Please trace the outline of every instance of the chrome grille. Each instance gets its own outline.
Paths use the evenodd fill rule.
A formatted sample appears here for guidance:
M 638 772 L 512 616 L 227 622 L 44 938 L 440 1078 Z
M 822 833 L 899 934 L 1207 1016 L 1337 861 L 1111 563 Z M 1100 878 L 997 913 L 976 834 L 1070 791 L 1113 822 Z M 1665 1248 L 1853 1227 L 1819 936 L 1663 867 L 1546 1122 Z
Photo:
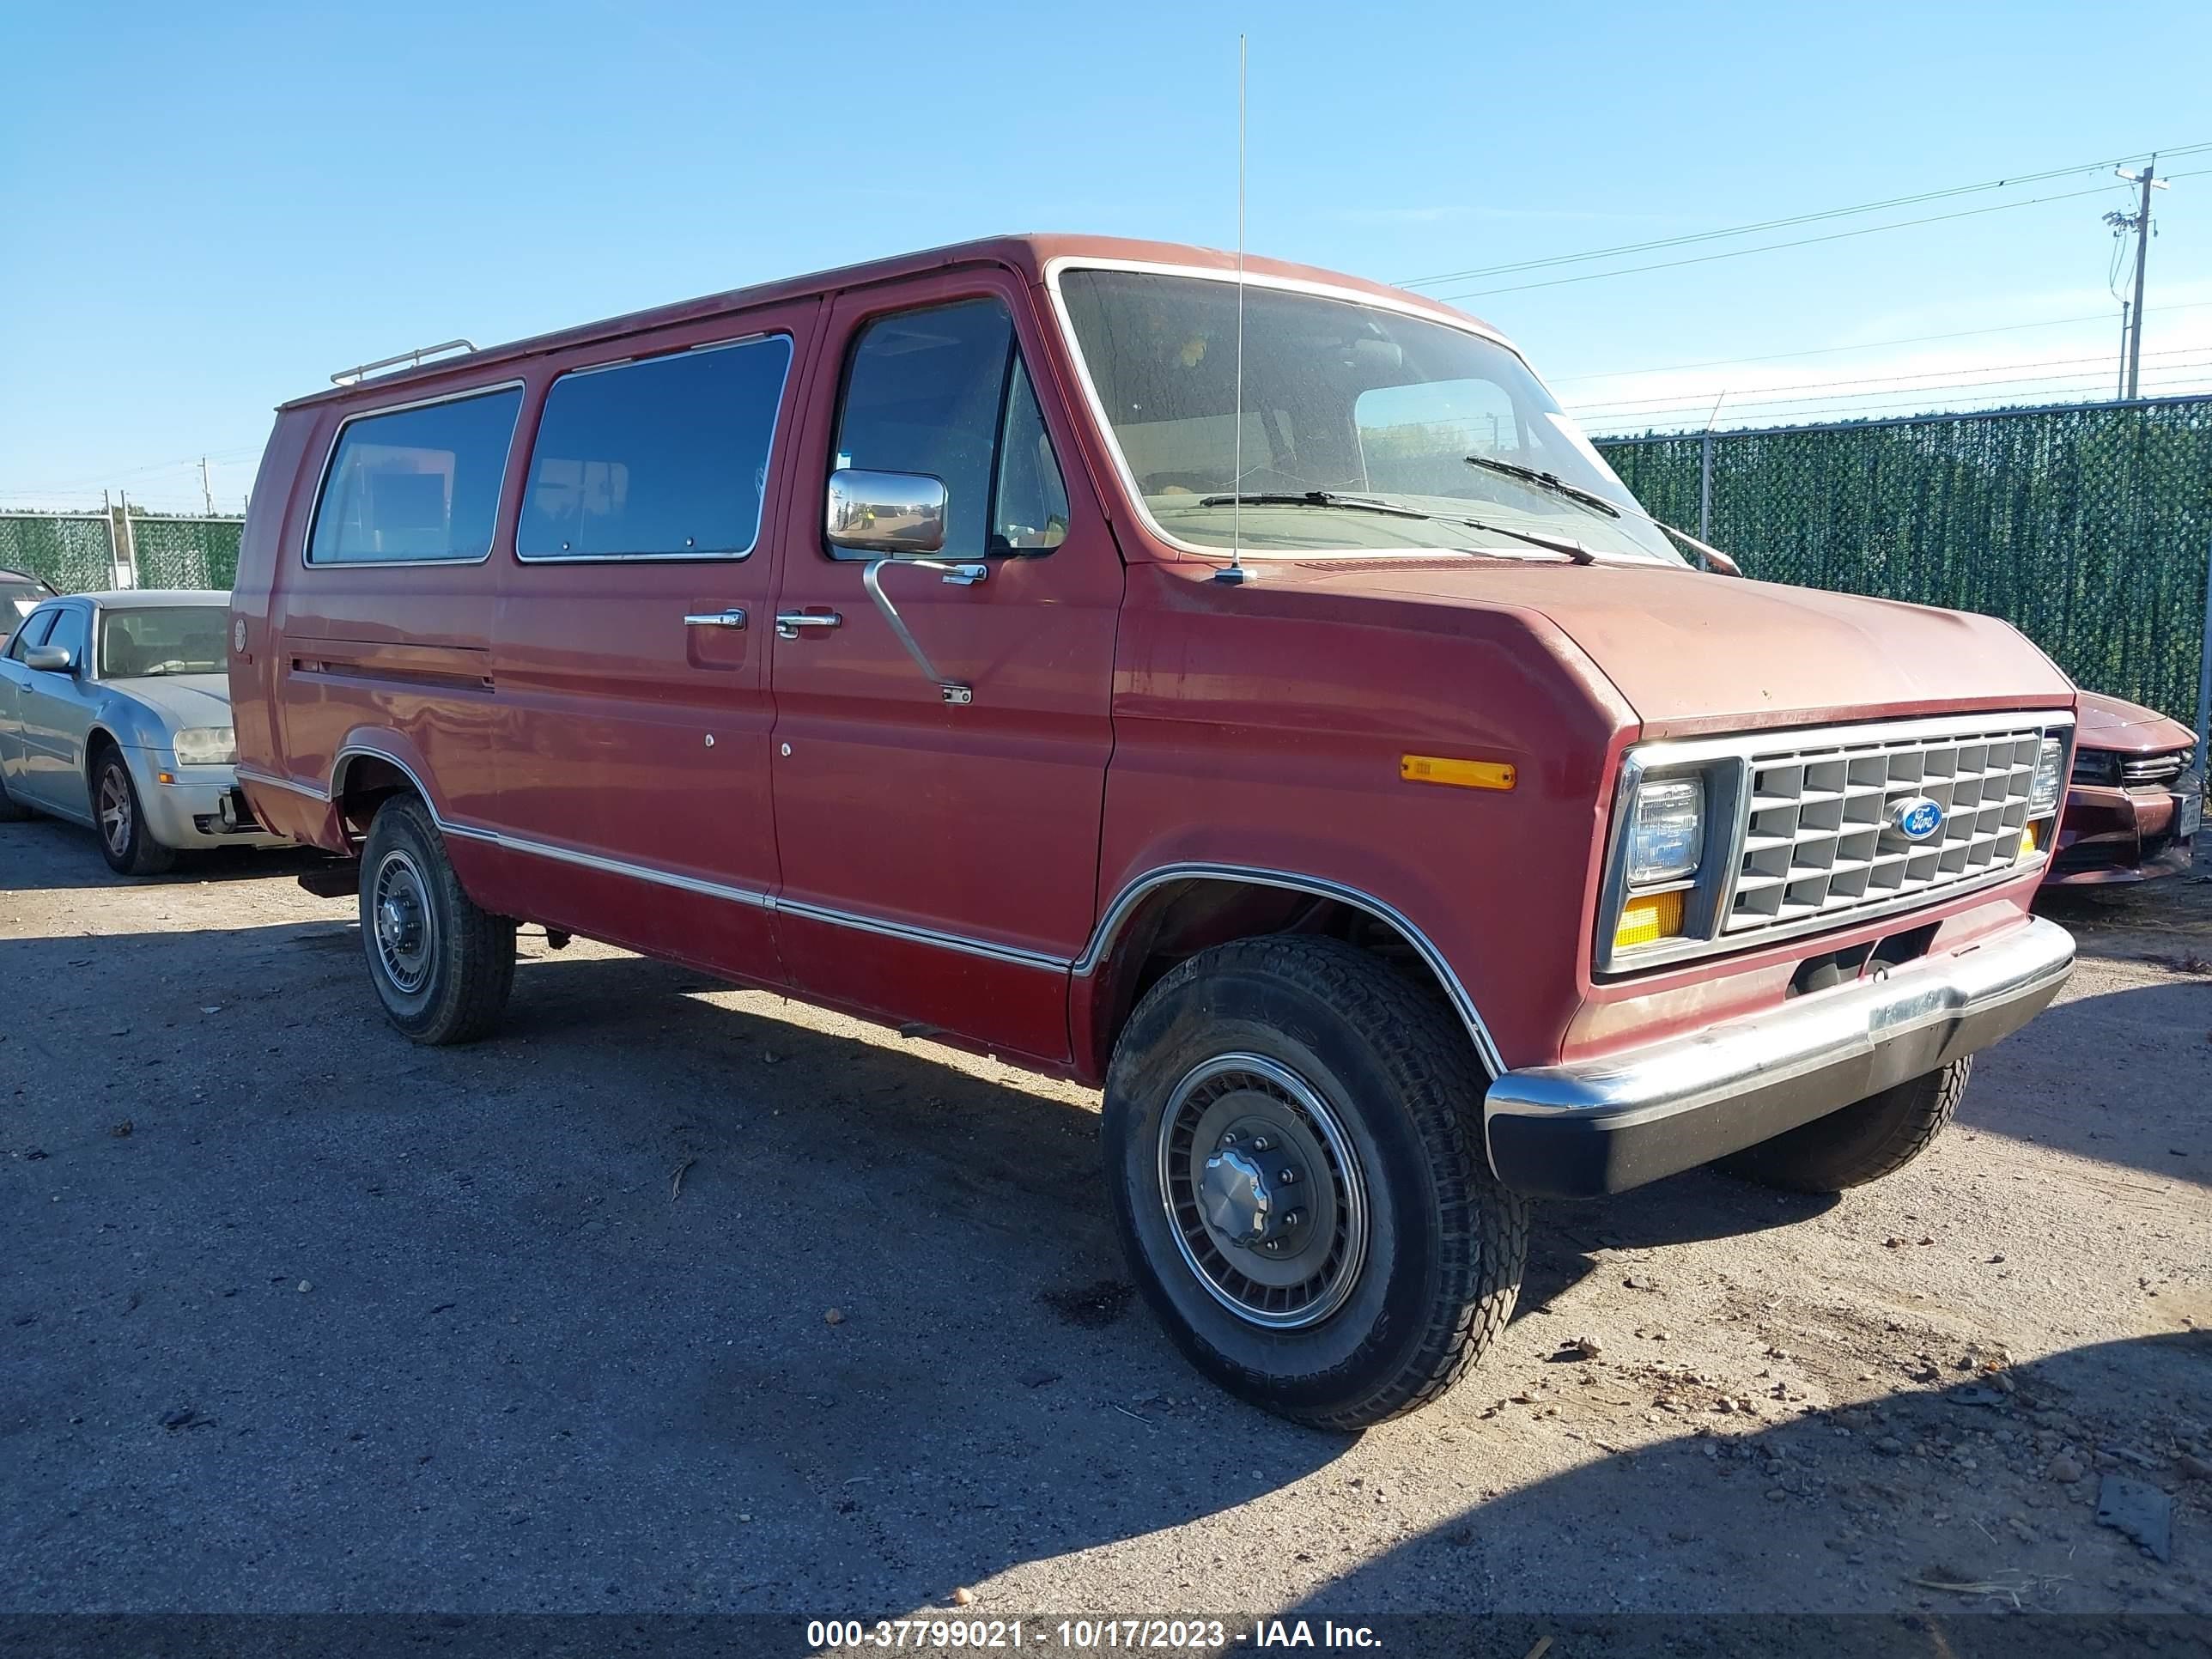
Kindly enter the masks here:
M 1972 722 L 1949 732 L 1919 726 L 1908 735 L 1863 731 L 1750 755 L 1748 816 L 1722 932 L 1729 937 L 1887 904 L 1911 896 L 1935 893 L 2012 864 L 2019 855 L 2044 722 L 2023 719 L 2019 724 Z M 1920 795 L 1936 802 L 1945 816 L 1938 833 L 1915 844 L 1890 826 L 1890 810 L 1898 803 Z
M 2158 787 L 2171 784 L 2184 770 L 2189 751 L 2182 750 L 2169 754 L 2124 761 L 2121 769 L 2123 784 L 2129 787 Z

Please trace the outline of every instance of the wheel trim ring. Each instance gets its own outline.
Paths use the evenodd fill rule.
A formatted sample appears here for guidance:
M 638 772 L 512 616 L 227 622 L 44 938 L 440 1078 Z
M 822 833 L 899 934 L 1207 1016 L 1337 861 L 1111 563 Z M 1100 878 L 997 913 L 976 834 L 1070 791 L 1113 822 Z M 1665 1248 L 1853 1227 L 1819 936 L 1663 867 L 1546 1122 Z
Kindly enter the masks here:
M 387 851 L 377 866 L 371 888 L 371 900 L 366 921 L 380 969 L 393 988 L 404 996 L 419 995 L 427 986 L 437 939 L 435 914 L 429 903 L 428 884 L 414 859 L 403 849 Z M 382 920 L 387 902 L 412 910 L 418 932 L 416 946 L 409 951 L 387 936 Z
M 118 857 L 128 850 L 132 829 L 132 817 L 127 785 L 118 767 L 112 765 L 101 774 L 98 811 L 106 847 Z
M 1293 1071 L 1258 1054 L 1239 1052 L 1214 1056 L 1194 1068 L 1172 1089 L 1161 1115 L 1158 1142 L 1158 1183 L 1168 1228 L 1187 1268 L 1212 1299 L 1249 1326 L 1275 1331 L 1301 1330 L 1320 1324 L 1338 1311 L 1351 1297 L 1363 1273 L 1369 1244 L 1369 1221 L 1363 1167 L 1340 1121 L 1317 1089 Z M 1187 1116 L 1194 1126 L 1207 1103 L 1193 1098 L 1218 1079 L 1240 1077 L 1269 1086 L 1259 1091 L 1297 1112 L 1329 1155 L 1328 1178 L 1335 1183 L 1337 1240 L 1333 1241 L 1319 1272 L 1304 1283 L 1315 1287 L 1304 1303 L 1279 1312 L 1255 1307 L 1224 1282 L 1205 1256 L 1213 1256 L 1237 1278 L 1234 1264 L 1213 1245 L 1197 1207 L 1195 1147 L 1178 1147 L 1178 1127 Z

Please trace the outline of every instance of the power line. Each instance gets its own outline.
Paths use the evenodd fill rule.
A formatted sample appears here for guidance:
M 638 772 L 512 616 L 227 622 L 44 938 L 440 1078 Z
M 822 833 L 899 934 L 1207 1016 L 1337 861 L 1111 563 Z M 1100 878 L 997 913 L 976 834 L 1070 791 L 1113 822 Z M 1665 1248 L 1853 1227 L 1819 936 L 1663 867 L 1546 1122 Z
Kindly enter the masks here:
M 2150 152 L 2141 151 L 2103 160 L 1859 204 L 1764 221 L 1744 225 L 1583 252 L 1460 270 L 1401 281 L 1398 287 L 1418 288 L 1658 250 L 1906 206 L 2112 167 L 2146 154 L 2183 155 L 2212 150 L 2212 142 Z
M 2106 184 L 2086 190 L 2054 194 L 1920 218 L 1826 234 L 1822 235 L 1672 260 L 1493 289 L 1462 291 L 1434 296 L 1441 300 L 1452 301 L 1528 291 L 1634 274 L 1678 268 L 1764 252 L 1823 244 L 1863 235 L 1917 227 L 2106 193 L 2113 186 Z M 2211 169 L 2168 175 L 2174 179 L 2197 176 Z
M 2108 382 L 2108 370 L 2100 368 L 2059 374 L 1948 383 L 1917 387 L 1899 387 L 1820 398 L 1789 397 L 1745 400 L 1733 404 L 1730 421 L 1741 421 L 1744 410 L 1805 405 L 1838 408 L 1875 398 L 1895 399 L 1900 394 L 1909 398 L 1941 401 L 1997 396 L 2015 398 L 2024 394 L 2004 388 L 2041 387 L 2051 398 L 2080 395 Z M 1638 423 L 1691 419 L 1707 406 L 1701 401 L 1650 409 L 1594 410 L 1577 416 L 1578 422 L 1599 424 Z M 2193 362 L 2161 365 L 2156 384 L 2171 385 L 2212 378 L 2212 356 Z
M 1941 404 L 1965 401 L 1939 398 L 1942 388 L 1932 388 L 1911 398 L 1851 407 L 1836 400 L 1815 401 L 1768 412 L 1760 418 L 1759 428 L 1797 422 L 1853 420 L 1876 417 L 1895 410 L 1929 415 L 1984 413 L 2033 404 L 2029 394 L 2016 392 L 2002 396 L 1986 392 L 1974 394 L 1994 398 L 1980 409 L 1943 408 Z M 2212 369 L 2145 378 L 2146 397 L 2187 397 L 2212 385 Z M 1662 417 L 1623 416 L 1615 429 L 1591 432 L 1594 441 L 1640 434 L 1660 428 L 1656 435 L 1696 436 L 1702 428 L 1693 425 L 1661 428 Z M 2062 388 L 2060 395 L 2042 401 L 2063 406 L 2100 407 L 2106 400 L 2066 396 Z M 1716 428 L 1717 434 L 1725 435 L 1728 428 Z
M 1882 390 L 1911 390 L 1908 381 L 1933 381 L 1945 386 L 1970 384 L 1968 377 L 2033 369 L 2072 369 L 2081 364 L 2106 364 L 2108 354 L 1979 365 L 1955 365 L 1944 368 L 1813 382 L 1748 386 L 1742 389 L 1745 395 L 1755 398 L 1774 392 L 1818 391 L 1855 386 L 1874 386 Z M 1569 411 L 1644 405 L 1703 404 L 1727 388 L 1711 388 L 1642 398 L 1613 399 L 1567 404 Z M 2202 356 L 2212 351 L 2212 344 L 2165 349 L 2148 354 L 2154 357 Z M 2075 378 L 2071 375 L 2054 375 L 2047 378 Z
M 1868 350 L 1893 345 L 1922 343 L 2063 325 L 2071 323 L 2109 321 L 2105 313 L 2098 313 L 1990 327 L 1911 337 L 1901 337 L 1842 345 L 1717 360 L 1707 360 L 1624 370 L 1596 370 L 1568 376 L 1547 377 L 1549 384 L 1558 386 L 1594 379 L 1620 379 L 1714 367 L 1723 367 Z M 2149 307 L 2153 313 L 2212 307 L 2212 301 Z

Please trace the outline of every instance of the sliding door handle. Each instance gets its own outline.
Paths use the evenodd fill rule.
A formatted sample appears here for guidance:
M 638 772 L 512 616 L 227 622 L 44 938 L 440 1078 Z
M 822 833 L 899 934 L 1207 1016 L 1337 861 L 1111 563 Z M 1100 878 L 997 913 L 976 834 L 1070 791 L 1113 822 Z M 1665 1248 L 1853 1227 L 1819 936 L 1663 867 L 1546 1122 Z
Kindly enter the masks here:
M 686 627 L 714 627 L 742 630 L 747 624 L 747 613 L 741 608 L 733 607 L 717 612 L 684 615 L 684 621 Z
M 797 640 L 804 630 L 830 630 L 842 626 L 842 617 L 836 611 L 822 612 L 788 611 L 776 613 L 775 628 L 777 637 L 787 640 Z

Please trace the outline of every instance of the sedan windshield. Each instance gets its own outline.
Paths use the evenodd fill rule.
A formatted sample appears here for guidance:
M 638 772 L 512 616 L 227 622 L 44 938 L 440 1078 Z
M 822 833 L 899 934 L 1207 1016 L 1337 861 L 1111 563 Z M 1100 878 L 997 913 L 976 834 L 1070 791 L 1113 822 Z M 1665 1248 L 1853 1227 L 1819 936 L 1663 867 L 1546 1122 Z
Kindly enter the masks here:
M 98 659 L 100 675 L 108 679 L 223 673 L 226 670 L 223 645 L 228 620 L 227 606 L 189 605 L 134 609 L 102 609 L 98 635 Z
M 1244 289 L 1242 399 L 1237 384 L 1238 289 L 1228 281 L 1152 273 L 1078 269 L 1060 281 L 1073 334 L 1132 478 L 1156 525 L 1184 544 L 1227 550 L 1233 532 L 1246 553 L 1470 549 L 1536 560 L 1558 557 L 1515 533 L 1573 543 L 1601 557 L 1682 563 L 1661 532 L 1640 518 L 1632 496 L 1513 352 L 1477 333 L 1388 308 L 1255 285 Z M 1409 511 L 1343 511 L 1356 500 Z

